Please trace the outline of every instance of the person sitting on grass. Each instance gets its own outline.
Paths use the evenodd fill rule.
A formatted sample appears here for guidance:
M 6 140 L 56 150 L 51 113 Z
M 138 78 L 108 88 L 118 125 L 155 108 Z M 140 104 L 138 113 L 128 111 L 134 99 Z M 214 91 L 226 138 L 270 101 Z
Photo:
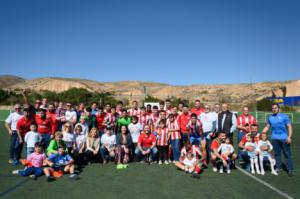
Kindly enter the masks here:
M 145 125 L 144 128 L 144 132 L 143 132 L 139 135 L 137 149 L 136 147 L 135 154 L 143 163 L 144 161 L 150 164 L 155 157 L 158 151 L 156 147 L 156 139 L 154 135 L 150 133 L 150 127 L 149 125 Z
M 201 170 L 199 164 L 200 163 L 193 154 L 194 153 L 190 150 L 189 150 L 186 155 L 183 161 L 181 162 L 176 162 L 175 166 L 179 169 L 185 171 L 186 173 L 190 173 L 193 175 L 190 177 L 198 178 L 199 180 L 200 176 L 199 175 Z
M 69 179 L 76 180 L 79 178 L 77 174 L 74 173 L 75 168 L 74 161 L 70 155 L 66 153 L 66 148 L 62 146 L 60 146 L 57 154 L 51 154 L 46 161 L 49 167 L 44 168 L 44 172 L 47 178 L 48 183 L 49 182 L 56 179 L 52 176 L 51 176 L 55 171 L 59 171 L 65 173 L 70 173 Z
M 113 135 L 113 131 L 114 130 L 110 129 L 114 127 L 106 127 L 106 128 L 104 132 L 106 132 L 102 135 L 101 140 L 101 144 L 102 146 L 100 148 L 101 155 L 103 159 L 103 164 L 105 164 L 111 159 L 115 157 L 115 152 L 116 138 L 114 133 Z
M 66 145 L 69 153 L 71 154 L 73 150 L 73 146 L 75 142 L 75 136 L 73 130 L 73 126 L 71 122 L 67 122 L 63 125 L 63 129 L 62 133 L 63 137 L 62 139 Z
M 26 167 L 24 170 L 15 170 L 11 173 L 16 174 L 18 174 L 22 176 L 29 176 L 35 180 L 38 178 L 36 177 L 42 176 L 44 173 L 42 168 L 45 164 L 46 156 L 43 150 L 43 145 L 39 143 L 35 143 L 34 150 L 35 151 L 27 156 L 27 161 L 24 161 L 24 163 Z
M 123 169 L 128 167 L 128 163 L 130 159 L 130 154 L 132 143 L 132 139 L 130 134 L 126 125 L 122 125 L 121 128 L 121 133 L 117 134 L 116 141 L 116 148 L 115 161 L 117 164 L 117 169 Z
M 100 159 L 101 155 L 100 154 L 100 140 L 98 130 L 97 128 L 92 128 L 90 131 L 86 140 L 86 146 L 85 157 L 88 163 L 93 163 Z
M 62 141 L 63 136 L 61 132 L 57 131 L 55 134 L 54 139 L 51 140 L 49 145 L 46 151 L 47 152 L 47 156 L 50 156 L 52 154 L 57 154 L 58 152 L 58 148 L 61 146 L 66 147 L 66 146 L 63 140 Z
M 231 172 L 230 169 L 230 162 L 231 158 L 234 153 L 234 149 L 231 143 L 230 144 L 230 139 L 228 138 L 226 138 L 225 143 L 223 143 L 219 146 L 218 150 L 220 154 L 221 152 L 221 157 L 226 160 L 227 163 L 226 168 L 227 166 L 226 170 L 228 174 Z M 224 167 L 226 166 L 222 164 L 220 167 L 220 171 L 218 172 L 223 173 L 223 167 Z

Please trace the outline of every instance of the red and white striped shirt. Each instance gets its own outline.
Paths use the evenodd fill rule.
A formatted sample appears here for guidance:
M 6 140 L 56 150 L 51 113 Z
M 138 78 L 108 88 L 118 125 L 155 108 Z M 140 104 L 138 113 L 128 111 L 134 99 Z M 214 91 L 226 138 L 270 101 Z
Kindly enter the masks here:
M 167 146 L 168 144 L 168 129 L 166 128 L 160 129 L 162 128 L 158 128 L 156 132 L 157 134 L 157 145 L 160 146 Z
M 132 108 L 128 110 L 129 117 L 130 116 L 140 116 L 140 112 L 141 112 L 139 108 L 137 109 Z
M 139 118 L 139 123 L 144 127 L 146 125 L 152 125 L 153 123 L 152 119 L 150 115 L 140 115 Z
M 257 124 L 256 118 L 254 116 L 250 115 L 250 114 L 246 116 L 247 115 L 241 114 L 243 115 L 238 116 L 237 120 L 237 124 L 240 126 L 245 127 L 246 124 L 250 125 L 249 126 L 250 128 L 252 124 Z M 242 132 L 247 133 L 245 130 L 242 130 Z
M 171 123 L 168 119 L 167 124 L 167 128 L 170 130 L 179 129 L 179 126 L 177 121 L 175 120 L 172 122 Z M 175 131 L 171 132 L 171 140 L 180 139 L 181 139 L 181 135 L 180 130 Z
M 201 156 L 201 151 L 199 147 L 195 145 L 192 145 L 190 149 L 190 150 L 196 159 L 199 159 Z M 188 152 L 186 149 L 186 147 L 183 147 L 181 150 L 181 159 L 184 159 L 186 156 Z
M 193 124 L 191 120 L 188 122 L 187 127 L 189 130 L 190 135 L 194 136 L 198 137 L 196 136 L 200 136 L 200 131 L 202 128 L 202 124 L 200 120 L 198 118 L 195 124 Z

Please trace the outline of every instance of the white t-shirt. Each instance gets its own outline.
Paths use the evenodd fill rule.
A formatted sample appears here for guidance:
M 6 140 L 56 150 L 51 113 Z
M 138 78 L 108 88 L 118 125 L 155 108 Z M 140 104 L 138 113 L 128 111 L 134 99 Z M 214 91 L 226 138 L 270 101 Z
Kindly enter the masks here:
M 218 151 L 222 153 L 220 154 L 229 154 L 227 153 L 232 154 L 234 151 L 234 149 L 232 145 L 230 144 L 223 143 L 219 146 Z
M 84 134 L 87 138 L 89 130 L 89 126 L 85 123 L 84 124 L 80 123 L 78 123 L 76 124 L 74 130 L 76 127 L 76 126 L 80 125 L 82 128 L 82 134 Z
M 72 144 L 76 141 L 75 136 L 73 133 L 65 132 L 63 130 L 62 135 L 63 133 L 63 139 L 62 139 L 65 143 L 67 147 L 72 147 Z
M 262 156 L 270 156 L 271 154 L 267 151 L 263 151 L 259 148 L 264 147 L 268 147 L 269 150 L 273 150 L 273 147 L 269 140 L 263 141 L 264 140 L 259 140 L 258 143 L 258 149 L 260 152 Z
M 10 128 L 14 131 L 18 129 L 16 129 L 17 123 L 18 122 L 21 117 L 22 119 L 23 114 L 21 113 L 14 112 L 10 114 L 5 121 L 6 123 L 10 124 Z
M 203 132 L 207 132 L 212 131 L 213 126 L 213 122 L 216 120 L 214 115 L 210 112 L 206 113 L 202 113 L 198 118 L 201 122 L 202 124 Z
M 139 123 L 135 123 L 137 124 L 130 123 L 128 127 L 130 133 L 132 138 L 132 142 L 135 143 L 139 142 L 138 141 L 138 138 L 140 134 L 140 133 L 143 129 L 142 125 Z
M 85 144 L 86 140 L 86 136 L 82 133 L 79 135 L 75 134 L 75 147 L 77 150 L 81 149 L 81 147 Z
M 37 132 L 30 131 L 26 133 L 24 140 L 25 141 L 27 145 L 25 146 L 30 147 L 34 147 L 36 143 L 43 141 L 42 140 L 42 139 L 41 135 Z
M 102 135 L 101 140 L 101 144 L 104 145 L 109 145 L 110 147 L 116 144 L 116 138 L 114 134 L 110 135 L 110 136 L 106 133 Z
M 65 113 L 66 122 L 67 121 L 73 122 L 74 121 L 72 120 L 77 121 L 77 113 L 75 111 L 71 110 L 72 111 L 67 110 Z
M 194 165 L 196 162 L 197 161 L 195 157 L 194 157 L 190 160 L 187 158 L 184 159 L 183 164 L 187 166 L 191 166 L 190 167 Z

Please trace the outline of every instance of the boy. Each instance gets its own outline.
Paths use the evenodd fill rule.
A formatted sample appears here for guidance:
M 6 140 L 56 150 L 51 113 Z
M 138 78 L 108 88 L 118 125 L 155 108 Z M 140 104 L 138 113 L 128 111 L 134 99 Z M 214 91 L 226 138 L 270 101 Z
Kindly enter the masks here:
M 27 158 L 31 153 L 33 153 L 35 148 L 35 144 L 42 141 L 42 137 L 37 131 L 36 132 L 37 128 L 36 124 L 31 124 L 30 127 L 30 132 L 28 132 L 25 136 L 24 140 L 26 143 Z

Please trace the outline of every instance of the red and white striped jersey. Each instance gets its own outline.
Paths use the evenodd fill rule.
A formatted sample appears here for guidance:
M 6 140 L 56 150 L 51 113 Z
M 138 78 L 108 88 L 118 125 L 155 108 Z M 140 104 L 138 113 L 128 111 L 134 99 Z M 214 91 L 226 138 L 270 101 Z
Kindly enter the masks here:
M 168 119 L 167 124 L 167 128 L 170 130 L 179 129 L 176 131 L 171 132 L 171 140 L 180 139 L 181 139 L 181 134 L 179 128 L 178 122 L 175 120 L 172 122 L 171 123 Z
M 168 115 L 172 113 L 172 109 L 170 108 L 171 109 L 166 109 L 165 107 L 166 116 L 168 119 Z
M 132 108 L 128 110 L 129 117 L 130 116 L 138 116 L 139 117 L 140 116 L 140 112 L 141 112 L 139 108 L 137 109 Z
M 253 124 L 257 124 L 256 118 L 253 116 L 249 114 L 248 116 L 247 114 L 247 116 L 243 114 L 243 115 L 238 116 L 237 120 L 237 124 L 240 126 L 246 127 L 245 126 L 247 123 L 249 126 L 249 127 Z M 245 130 L 241 130 L 245 133 L 247 132 Z
M 188 122 L 187 126 L 189 130 L 189 133 L 192 135 L 200 135 L 200 131 L 202 127 L 202 124 L 200 120 L 198 118 L 195 124 L 193 124 L 191 120 Z
M 152 125 L 153 123 L 152 119 L 150 115 L 140 115 L 139 118 L 139 123 L 143 126 L 148 125 Z
M 167 146 L 168 144 L 168 130 L 169 129 L 165 128 L 164 129 L 158 128 L 156 132 L 157 134 L 157 145 L 160 146 Z
M 155 123 L 155 126 L 158 119 L 158 115 L 154 115 L 153 113 L 150 115 L 149 115 L 151 118 L 154 125 Z
M 195 158 L 198 159 L 200 158 L 202 154 L 201 155 L 201 151 L 199 147 L 195 145 L 192 145 L 190 149 Z M 181 150 L 181 159 L 184 159 L 186 156 L 188 152 L 186 149 L 186 147 L 183 147 Z
M 116 122 L 116 118 L 113 114 L 108 112 L 108 113 L 105 114 L 104 122 L 107 124 L 111 124 Z

